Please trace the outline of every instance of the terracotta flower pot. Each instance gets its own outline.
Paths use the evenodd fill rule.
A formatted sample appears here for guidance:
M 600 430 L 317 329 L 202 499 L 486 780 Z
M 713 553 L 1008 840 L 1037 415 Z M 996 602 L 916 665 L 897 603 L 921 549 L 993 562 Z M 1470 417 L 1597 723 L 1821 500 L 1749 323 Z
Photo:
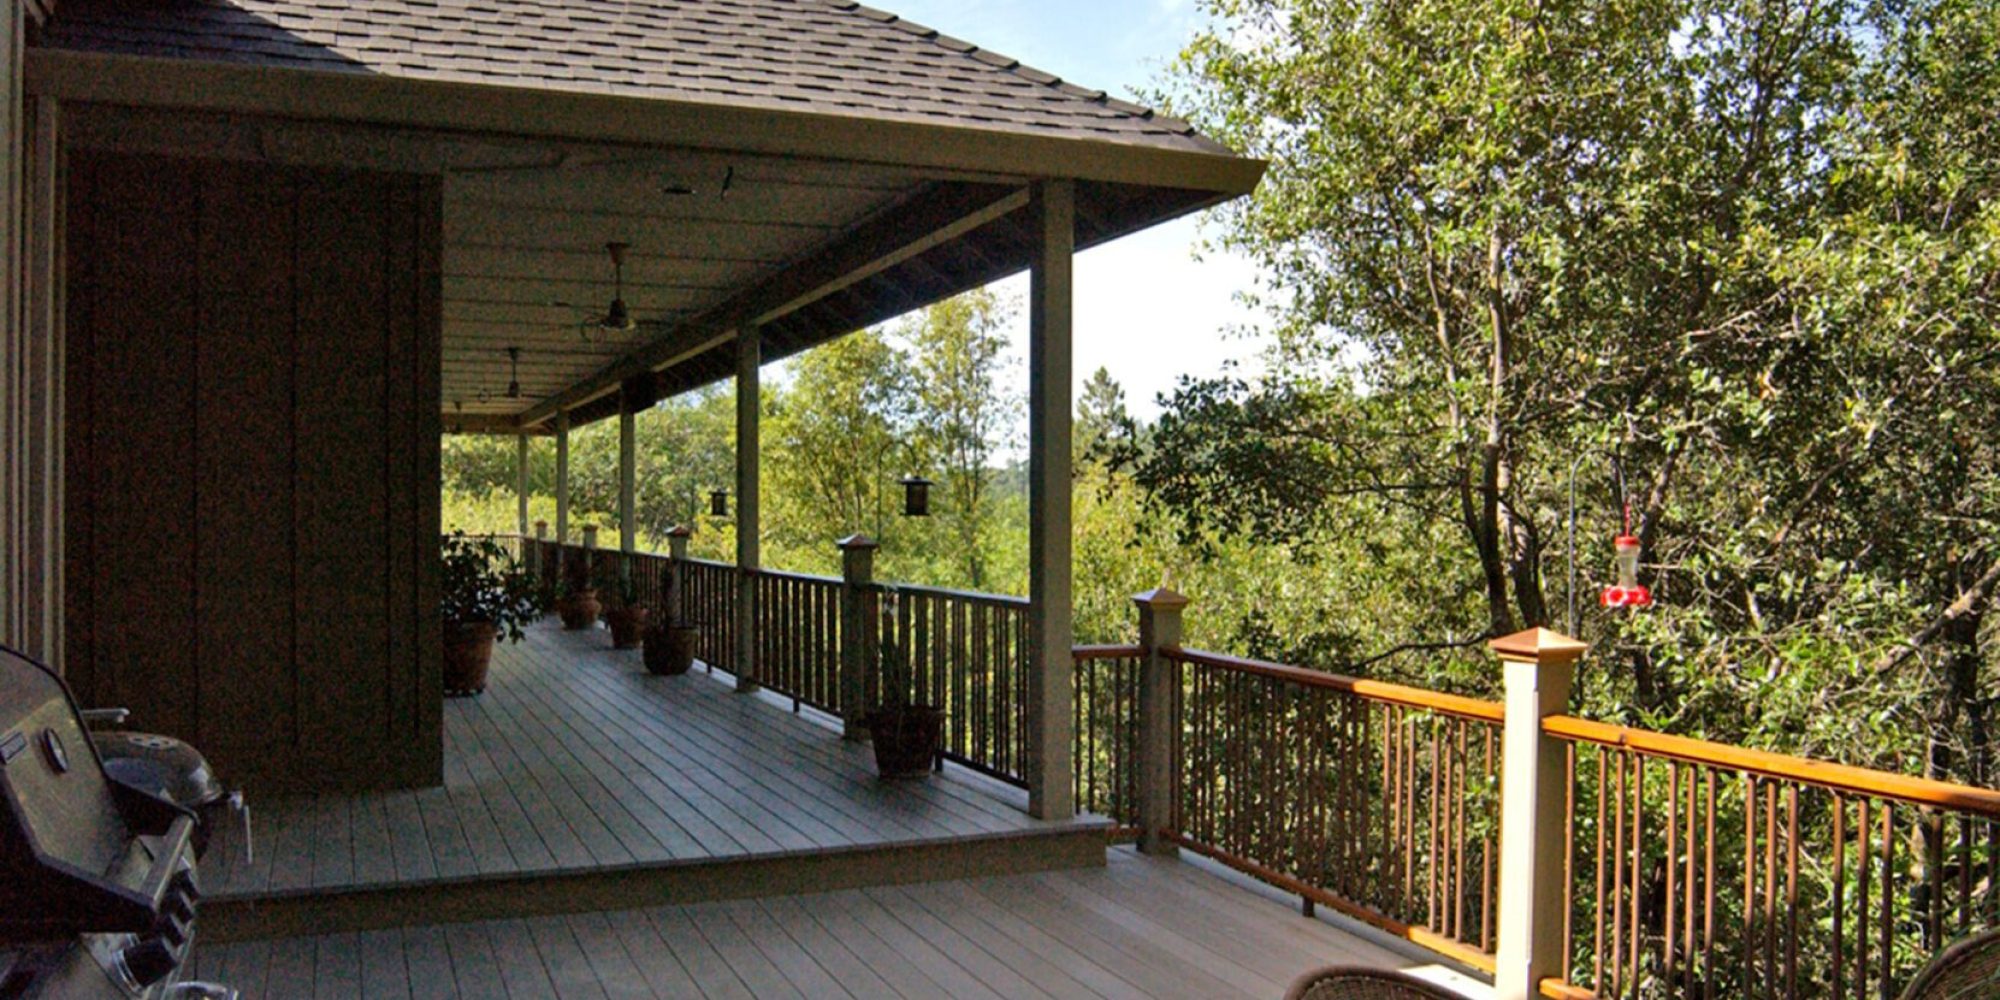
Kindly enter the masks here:
M 581 630 L 590 628 L 595 624 L 602 609 L 594 588 L 586 588 L 577 591 L 558 602 L 558 612 L 566 630 Z
M 923 778 L 929 774 L 936 761 L 941 740 L 943 716 L 942 708 L 926 705 L 875 708 L 867 718 L 879 774 L 884 779 Z
M 694 660 L 698 628 L 693 625 L 661 625 L 645 630 L 643 656 L 646 669 L 654 675 L 669 676 L 684 674 L 691 669 Z
M 645 606 L 629 605 L 608 610 L 604 616 L 611 633 L 614 649 L 631 649 L 639 646 L 650 613 Z
M 484 691 L 497 632 L 496 626 L 489 622 L 447 623 L 443 627 L 444 692 L 449 696 L 476 695 Z

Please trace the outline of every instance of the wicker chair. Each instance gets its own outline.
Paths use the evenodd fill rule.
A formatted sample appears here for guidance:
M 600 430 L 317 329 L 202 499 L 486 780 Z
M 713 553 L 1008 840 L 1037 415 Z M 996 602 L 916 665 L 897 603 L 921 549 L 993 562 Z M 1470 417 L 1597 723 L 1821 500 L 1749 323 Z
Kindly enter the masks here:
M 1902 1000 L 1989 1000 L 2000 995 L 2000 927 L 1977 933 L 1956 942 L 1934 957 L 1917 975 L 1901 995 Z
M 1334 966 L 1308 972 L 1296 979 L 1285 994 L 1285 1000 L 1458 1000 L 1457 994 L 1430 983 L 1399 972 L 1367 968 Z

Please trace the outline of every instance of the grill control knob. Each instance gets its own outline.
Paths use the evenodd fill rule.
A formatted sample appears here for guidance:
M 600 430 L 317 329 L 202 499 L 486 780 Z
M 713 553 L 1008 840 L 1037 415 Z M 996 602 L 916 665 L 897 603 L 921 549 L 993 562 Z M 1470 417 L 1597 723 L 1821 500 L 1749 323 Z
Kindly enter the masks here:
M 167 942 L 156 936 L 149 936 L 123 949 L 119 954 L 119 960 L 134 983 L 142 988 L 151 986 L 167 977 L 178 965 L 174 952 Z

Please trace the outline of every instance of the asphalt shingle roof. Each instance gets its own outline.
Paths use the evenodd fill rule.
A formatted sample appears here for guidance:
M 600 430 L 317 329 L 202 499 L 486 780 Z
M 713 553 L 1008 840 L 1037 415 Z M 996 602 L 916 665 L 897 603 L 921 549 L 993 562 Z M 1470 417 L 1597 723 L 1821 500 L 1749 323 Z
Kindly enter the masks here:
M 1226 153 L 1180 121 L 1058 78 L 956 38 L 847 0 L 207 0 L 71 0 L 62 5 L 40 44 L 56 48 L 577 91 L 975 127 Z

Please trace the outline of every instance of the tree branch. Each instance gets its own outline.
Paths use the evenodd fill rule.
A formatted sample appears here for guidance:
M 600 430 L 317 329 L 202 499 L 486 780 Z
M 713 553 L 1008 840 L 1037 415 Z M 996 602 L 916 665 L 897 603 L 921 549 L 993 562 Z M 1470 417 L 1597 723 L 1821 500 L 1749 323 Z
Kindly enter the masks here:
M 1894 668 L 1956 621 L 1971 613 L 1990 596 L 1996 584 L 2000 584 L 2000 559 L 1996 559 L 1992 566 L 1935 619 L 1904 642 L 1875 661 L 1871 668 L 1872 673 L 1882 673 Z

